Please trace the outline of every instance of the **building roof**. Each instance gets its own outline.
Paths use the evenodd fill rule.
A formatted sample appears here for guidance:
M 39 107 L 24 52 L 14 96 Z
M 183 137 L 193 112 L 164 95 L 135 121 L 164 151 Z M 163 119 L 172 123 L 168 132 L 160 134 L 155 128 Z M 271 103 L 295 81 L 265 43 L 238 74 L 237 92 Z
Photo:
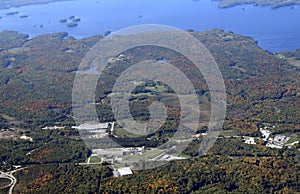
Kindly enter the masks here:
M 125 168 L 121 168 L 117 169 L 118 172 L 120 176 L 132 175 L 133 173 L 131 169 L 129 168 L 131 167 L 123 167 Z
M 109 123 L 98 123 L 96 124 L 81 124 L 81 125 L 77 127 L 73 127 L 73 128 L 77 128 L 83 130 L 87 130 L 102 129 L 107 129 L 109 127 Z

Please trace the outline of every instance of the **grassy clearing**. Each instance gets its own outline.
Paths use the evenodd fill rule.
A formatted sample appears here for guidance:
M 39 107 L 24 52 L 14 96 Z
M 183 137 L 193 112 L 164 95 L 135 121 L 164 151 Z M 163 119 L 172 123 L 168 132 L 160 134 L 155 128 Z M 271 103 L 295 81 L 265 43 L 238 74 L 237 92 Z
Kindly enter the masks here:
M 101 159 L 97 156 L 92 156 L 90 160 L 90 163 L 96 163 L 101 162 Z
M 147 96 L 149 97 L 154 96 L 153 94 L 149 92 L 144 92 L 146 93 L 131 94 L 133 97 Z
M 296 136 L 298 137 L 293 137 L 286 143 L 288 144 L 293 143 L 297 141 L 299 141 L 300 143 L 300 137 Z
M 300 60 L 295 59 L 291 58 L 293 59 L 288 59 L 288 62 L 293 65 L 297 67 L 300 67 Z
M 145 87 L 145 89 L 150 90 L 153 92 L 161 93 L 166 92 L 168 92 L 168 87 L 160 85 L 155 85 L 157 86 L 149 86 Z
M 31 49 L 27 47 L 19 47 L 17 48 L 13 48 L 8 50 L 9 53 L 16 54 L 28 51 L 32 50 Z
M 114 135 L 115 135 L 121 138 L 129 137 L 130 138 L 135 138 L 140 136 L 138 135 L 136 135 L 127 131 L 127 130 L 123 128 L 118 125 L 115 125 L 114 131 Z
M 221 131 L 220 135 L 227 136 L 236 136 L 237 134 L 238 133 L 234 130 L 223 130 L 225 131 Z

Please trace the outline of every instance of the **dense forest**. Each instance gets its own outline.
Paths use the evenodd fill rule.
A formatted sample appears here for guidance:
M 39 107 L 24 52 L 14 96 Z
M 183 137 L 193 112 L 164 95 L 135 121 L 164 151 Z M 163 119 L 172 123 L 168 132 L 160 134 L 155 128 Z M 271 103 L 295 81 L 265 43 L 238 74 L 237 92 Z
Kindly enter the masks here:
M 238 140 L 228 140 L 223 141 L 218 141 L 208 155 L 182 161 L 173 161 L 165 165 L 155 169 L 143 171 L 135 171 L 133 176 L 117 178 L 112 178 L 112 170 L 106 166 L 92 167 L 82 166 L 71 164 L 57 164 L 39 165 L 29 169 L 21 171 L 18 175 L 20 182 L 20 187 L 15 191 L 18 193 L 48 193 L 52 192 L 73 193 L 156 193 L 227 193 L 231 192 L 236 193 L 292 193 L 299 192 L 299 165 L 300 159 L 297 149 L 287 150 L 280 150 L 265 149 L 260 145 L 253 147 L 247 144 L 243 144 Z
M 256 41 L 251 38 L 217 29 L 203 32 L 191 32 L 191 34 L 202 42 L 212 54 L 220 68 L 226 85 L 228 107 L 224 126 L 220 137 L 210 151 L 205 156 L 199 156 L 198 149 L 201 139 L 194 140 L 182 155 L 193 157 L 187 160 L 175 161 L 155 169 L 143 171 L 135 171 L 133 176 L 113 178 L 110 166 L 100 165 L 96 167 L 78 165 L 91 155 L 91 150 L 85 146 L 77 131 L 70 127 L 75 124 L 72 115 L 72 89 L 74 77 L 82 59 L 92 46 L 104 37 L 98 36 L 77 40 L 66 33 L 60 33 L 44 35 L 31 39 L 26 35 L 10 31 L 0 32 L 0 129 L 13 130 L 17 135 L 25 134 L 33 138 L 33 141 L 10 139 L 0 139 L 1 170 L 13 169 L 12 165 L 24 165 L 28 167 L 16 173 L 18 183 L 15 189 L 15 193 L 48 193 L 52 192 L 71 193 L 138 193 L 142 192 L 193 193 L 225 193 L 229 192 L 242 193 L 293 193 L 300 192 L 299 181 L 299 143 L 291 148 L 275 149 L 266 147 L 264 141 L 253 145 L 244 144 L 241 138 L 226 138 L 236 136 L 245 136 L 261 137 L 259 127 L 275 125 L 271 133 L 289 135 L 295 140 L 299 139 L 300 129 L 300 86 L 299 51 L 273 54 L 259 48 Z M 199 96 L 200 105 L 204 108 L 202 120 L 197 133 L 206 132 L 207 116 L 210 108 L 208 87 L 201 74 L 192 63 L 179 53 L 158 47 L 148 46 L 130 49 L 123 53 L 125 57 L 111 63 L 98 82 L 96 100 L 100 121 L 113 121 L 110 98 L 113 85 L 119 75 L 131 65 L 148 59 L 165 60 L 174 65 L 184 72 L 194 85 Z M 168 140 L 178 124 L 179 107 L 178 99 L 171 88 L 159 82 L 150 82 L 139 85 L 134 91 L 130 99 L 130 106 L 136 119 L 144 121 L 149 119 L 148 109 L 150 103 L 159 99 L 167 104 L 168 120 L 160 130 L 146 137 L 133 137 L 126 141 L 128 134 L 116 140 L 127 146 L 145 146 L 154 147 Z M 67 126 L 63 129 L 41 130 L 44 126 Z M 153 141 L 146 140 L 152 137 L 161 137 Z

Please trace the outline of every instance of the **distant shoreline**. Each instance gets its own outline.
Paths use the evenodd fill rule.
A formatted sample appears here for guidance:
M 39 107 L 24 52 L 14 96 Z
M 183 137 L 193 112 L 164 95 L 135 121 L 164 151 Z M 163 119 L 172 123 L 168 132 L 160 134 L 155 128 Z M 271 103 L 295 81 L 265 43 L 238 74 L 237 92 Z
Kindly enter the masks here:
M 10 8 L 14 7 L 18 7 L 30 5 L 39 4 L 46 4 L 55 2 L 66 1 L 73 1 L 71 0 L 5 0 L 0 2 L 0 10 L 10 9 Z
M 218 3 L 218 7 L 222 9 L 230 8 L 232 7 L 246 5 L 252 5 L 256 6 L 265 7 L 266 6 L 271 8 L 272 9 L 283 8 L 281 7 L 295 6 L 300 5 L 300 2 L 297 0 L 283 1 L 285 0 L 279 1 L 281 0 L 268 0 L 270 1 L 262 0 L 210 0 L 213 1 L 217 1 Z M 0 10 L 3 10 L 8 9 L 14 7 L 18 7 L 30 5 L 41 4 L 46 4 L 55 2 L 66 1 L 74 1 L 72 0 L 4 0 L 0 1 Z M 198 0 L 192 0 L 195 1 L 200 1 Z
M 229 8 L 237 6 L 248 5 L 252 5 L 262 7 L 269 7 L 272 9 L 283 8 L 281 7 L 295 6 L 300 5 L 300 2 L 297 0 L 283 1 L 285 0 L 268 0 L 270 1 L 264 0 L 218 0 L 218 7 L 222 9 L 227 8 Z

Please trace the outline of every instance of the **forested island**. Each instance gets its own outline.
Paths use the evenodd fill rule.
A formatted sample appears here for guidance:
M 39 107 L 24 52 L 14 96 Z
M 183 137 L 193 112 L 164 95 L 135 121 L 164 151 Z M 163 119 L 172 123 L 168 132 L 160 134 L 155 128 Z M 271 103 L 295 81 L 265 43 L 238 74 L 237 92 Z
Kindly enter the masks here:
M 81 21 L 81 18 L 80 18 L 73 16 L 68 16 L 70 17 L 59 20 L 60 23 L 65 23 L 67 27 L 71 28 L 73 27 L 77 27 L 79 22 Z

